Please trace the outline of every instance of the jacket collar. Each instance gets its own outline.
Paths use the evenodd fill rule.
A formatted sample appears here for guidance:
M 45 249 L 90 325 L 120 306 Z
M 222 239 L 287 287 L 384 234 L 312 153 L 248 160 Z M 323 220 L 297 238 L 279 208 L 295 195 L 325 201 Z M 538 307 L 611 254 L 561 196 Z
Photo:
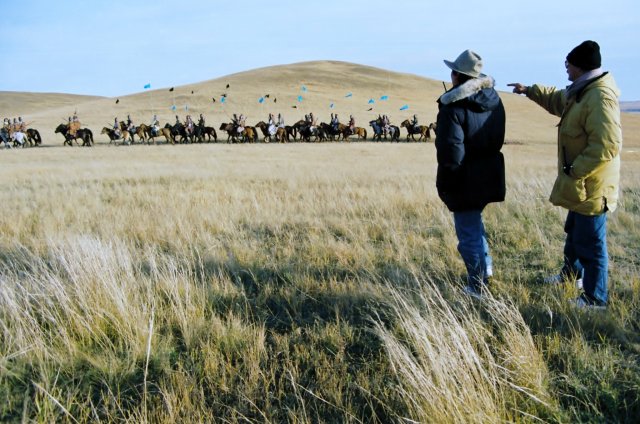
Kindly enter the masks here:
M 483 77 L 470 79 L 464 83 L 451 89 L 442 95 L 438 101 L 442 104 L 450 104 L 469 97 L 477 93 L 486 88 L 493 88 L 495 84 L 495 80 L 490 76 L 485 76 Z

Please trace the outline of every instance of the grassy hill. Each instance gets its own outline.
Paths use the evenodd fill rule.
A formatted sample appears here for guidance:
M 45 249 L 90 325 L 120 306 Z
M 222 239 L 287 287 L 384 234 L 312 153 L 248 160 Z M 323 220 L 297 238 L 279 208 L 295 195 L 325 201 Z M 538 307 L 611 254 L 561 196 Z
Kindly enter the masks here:
M 0 422 L 332 422 L 369 423 L 414 422 L 635 422 L 640 414 L 640 180 L 640 160 L 637 117 L 625 114 L 620 206 L 609 218 L 610 304 L 606 312 L 580 311 L 569 304 L 579 291 L 572 283 L 549 287 L 539 281 L 558 270 L 562 260 L 564 211 L 546 201 L 556 173 L 555 119 L 524 98 L 504 93 L 512 142 L 504 147 L 507 170 L 507 199 L 487 207 L 484 215 L 495 272 L 489 295 L 481 303 L 462 295 L 464 267 L 459 257 L 451 215 L 435 191 L 436 152 L 433 143 L 376 143 L 206 144 L 110 147 L 103 140 L 93 148 L 63 148 L 56 138 L 44 143 L 52 148 L 0 150 L 0 289 Z M 290 108 L 301 93 L 305 105 L 326 120 L 328 100 L 338 101 L 341 117 L 360 106 L 356 119 L 368 120 L 368 95 L 388 95 L 388 113 L 399 120 L 399 107 L 407 102 L 428 123 L 442 82 L 344 63 L 316 62 L 255 70 L 184 87 L 160 89 L 115 99 L 69 97 L 76 103 L 37 107 L 22 116 L 51 126 L 77 108 L 82 120 L 96 127 L 116 114 L 140 116 L 180 98 L 215 123 L 228 113 L 208 98 L 228 90 L 230 110 L 247 113 L 250 120 L 267 115 L 257 95 L 276 95 L 289 123 L 305 111 Z M 21 110 L 19 94 L 3 93 Z

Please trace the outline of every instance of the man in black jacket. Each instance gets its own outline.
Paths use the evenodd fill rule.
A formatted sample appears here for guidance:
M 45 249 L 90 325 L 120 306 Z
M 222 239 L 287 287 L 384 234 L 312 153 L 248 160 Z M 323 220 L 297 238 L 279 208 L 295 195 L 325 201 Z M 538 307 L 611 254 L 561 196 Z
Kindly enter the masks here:
M 481 212 L 488 203 L 503 201 L 505 196 L 505 174 L 504 159 L 500 150 L 504 142 L 506 117 L 504 107 L 495 89 L 493 78 L 482 74 L 482 57 L 470 50 L 466 50 L 453 62 L 443 61 L 451 70 L 451 80 L 454 87 L 438 98 L 439 110 L 437 120 L 436 143 L 438 166 L 436 182 L 439 196 L 453 214 L 456 233 L 458 238 L 458 248 L 467 270 L 467 285 L 464 292 L 478 297 L 492 274 L 492 261 L 489 251 Z

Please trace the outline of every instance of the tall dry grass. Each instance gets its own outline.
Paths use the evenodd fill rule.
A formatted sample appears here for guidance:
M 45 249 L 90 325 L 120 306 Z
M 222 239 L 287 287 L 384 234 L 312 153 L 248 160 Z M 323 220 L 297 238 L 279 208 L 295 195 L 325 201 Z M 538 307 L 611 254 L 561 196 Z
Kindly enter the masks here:
M 260 422 L 342 422 L 633 421 L 638 412 L 640 283 L 638 275 L 640 176 L 632 165 L 624 168 L 622 207 L 610 218 L 611 304 L 607 314 L 582 313 L 568 306 L 568 299 L 577 294 L 575 287 L 540 287 L 538 278 L 557 269 L 561 261 L 563 212 L 545 202 L 555 170 L 552 145 L 508 145 L 508 201 L 487 207 L 485 217 L 496 270 L 491 296 L 479 303 L 464 298 L 459 289 L 463 272 L 450 215 L 434 192 L 435 154 L 431 144 L 400 145 L 356 143 L 335 145 L 173 146 L 79 149 L 33 149 L 0 154 L 0 233 L 0 399 L 0 421 Z

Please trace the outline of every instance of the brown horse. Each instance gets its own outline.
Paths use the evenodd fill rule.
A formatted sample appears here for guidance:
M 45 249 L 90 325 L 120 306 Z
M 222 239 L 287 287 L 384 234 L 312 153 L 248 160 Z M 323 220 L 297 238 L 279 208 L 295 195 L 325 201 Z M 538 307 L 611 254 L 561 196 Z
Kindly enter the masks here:
M 422 141 L 422 140 L 426 141 L 431 138 L 430 131 L 430 126 L 419 125 L 417 128 L 412 125 L 408 119 L 406 119 L 401 123 L 401 127 L 406 128 L 408 133 L 406 139 L 408 141 L 410 136 L 413 141 L 416 141 L 414 135 L 419 133 L 419 137 L 417 141 Z
M 278 127 L 276 131 L 275 137 L 276 141 L 278 141 L 281 143 L 286 143 L 288 140 L 288 134 L 286 128 Z
M 228 133 L 227 143 L 232 142 L 230 143 L 234 143 L 238 141 L 237 137 L 238 137 L 239 133 L 238 133 L 236 128 L 238 128 L 232 123 L 222 123 L 220 127 L 219 128 L 220 131 L 224 131 Z
M 103 127 L 101 134 L 107 134 L 110 140 L 109 144 L 115 143 L 118 140 L 122 139 L 123 144 L 127 144 L 128 145 L 132 143 L 132 138 L 130 133 L 126 130 L 121 130 L 121 134 L 117 134 L 113 128 Z
M 120 121 L 120 128 L 123 135 L 125 131 L 129 134 L 131 143 L 135 143 L 135 135 L 139 136 L 142 142 L 146 142 L 146 138 L 144 130 L 140 128 L 147 125 L 143 124 L 139 125 L 141 126 L 135 127 L 134 125 L 133 131 L 128 130 L 128 126 L 125 121 Z
M 242 134 L 244 142 L 257 142 L 258 138 L 258 134 L 255 127 L 247 126 L 245 126 L 244 129 L 241 134 Z
M 352 133 L 349 126 L 342 124 L 338 124 L 338 128 L 342 136 L 343 140 L 348 141 L 348 137 L 352 135 L 356 135 L 359 139 L 366 140 L 367 136 L 367 132 L 365 128 L 359 127 L 355 127 Z
M 171 128 L 159 128 L 155 134 L 153 132 L 151 127 L 145 124 L 141 124 L 138 128 L 142 128 L 145 134 L 146 140 L 149 145 L 152 141 L 155 146 L 156 143 L 155 138 L 164 136 L 166 142 L 174 144 L 175 140 L 171 132 Z

